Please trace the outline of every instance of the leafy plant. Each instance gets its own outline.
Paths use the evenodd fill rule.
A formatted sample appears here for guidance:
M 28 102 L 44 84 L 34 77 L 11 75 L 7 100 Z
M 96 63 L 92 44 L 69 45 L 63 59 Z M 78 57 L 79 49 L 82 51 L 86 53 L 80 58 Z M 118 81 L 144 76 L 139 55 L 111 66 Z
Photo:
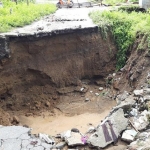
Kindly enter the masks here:
M 117 60 L 116 69 L 118 70 L 124 66 L 126 62 L 127 58 L 127 54 L 129 53 L 130 49 L 130 47 L 134 41 L 136 37 L 136 34 L 137 32 L 142 33 L 149 35 L 150 33 L 150 25 L 149 27 L 150 21 L 150 17 L 148 13 L 135 12 L 135 11 L 129 13 L 125 11 L 106 11 L 102 12 L 98 11 L 93 11 L 95 12 L 90 13 L 90 17 L 91 17 L 94 23 L 98 25 L 102 35 L 103 37 L 105 34 L 105 39 L 107 36 L 107 32 L 111 32 L 114 38 L 114 40 L 116 43 L 117 49 L 118 47 Z M 144 41 L 146 40 L 144 39 L 143 39 Z

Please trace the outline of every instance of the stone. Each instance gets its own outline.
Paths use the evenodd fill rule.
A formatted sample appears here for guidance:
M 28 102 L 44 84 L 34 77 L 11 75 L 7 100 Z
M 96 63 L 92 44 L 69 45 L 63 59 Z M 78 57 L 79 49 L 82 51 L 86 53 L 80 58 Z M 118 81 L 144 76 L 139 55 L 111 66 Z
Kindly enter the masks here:
M 110 116 L 104 120 L 107 120 L 105 121 L 110 120 L 113 126 L 114 131 L 117 137 L 118 137 L 123 130 L 125 130 L 128 124 L 128 119 L 124 117 L 124 114 L 123 109 L 119 108 L 121 109 L 119 109 L 115 112 L 112 113 L 111 116 Z M 108 142 L 105 141 L 105 137 L 103 131 L 101 124 L 102 125 L 101 123 L 97 128 L 97 131 L 93 134 L 91 135 L 87 141 L 90 144 L 97 147 L 103 148 L 107 146 L 109 144 L 113 142 L 113 140 L 112 140 Z M 111 133 L 109 127 L 108 130 L 110 134 L 111 137 Z M 108 128 L 108 124 L 106 124 L 107 126 Z
M 13 122 L 12 120 L 13 123 L 18 124 L 20 122 L 18 117 L 17 116 L 13 116 Z
M 46 107 L 50 107 L 50 102 L 48 101 L 46 101 L 45 104 Z
M 71 131 L 71 136 L 65 139 L 65 140 L 68 144 L 68 146 L 75 146 L 80 145 L 84 145 L 84 144 L 81 140 L 81 134 L 80 133 L 72 132 Z
M 90 101 L 90 99 L 88 98 L 86 98 L 85 101 L 86 102 Z
M 57 144 L 56 147 L 58 149 L 62 149 L 66 144 L 66 142 L 61 142 Z
M 1 132 L 0 137 L 0 139 L 12 139 L 19 138 L 22 134 L 27 133 L 31 130 L 30 128 L 26 128 L 21 126 L 8 126 L 0 128 L 0 134 Z
M 135 136 L 136 136 L 138 132 L 133 129 L 129 130 L 126 130 L 124 131 L 122 136 L 121 139 L 128 142 L 132 142 L 135 138 Z
M 130 94 L 126 91 L 125 90 L 122 94 L 118 95 L 118 100 L 121 101 L 125 100 L 129 95 Z
M 105 88 L 102 87 L 100 87 L 99 90 L 101 91 Z
M 96 96 L 99 96 L 99 93 L 95 93 Z
M 2 144 L 3 149 L 6 150 L 20 150 L 21 148 L 21 140 L 19 139 L 6 139 L 8 140 L 4 140 L 4 142 Z
M 148 94 L 149 96 L 150 92 L 150 88 L 147 88 L 143 89 L 144 94 L 147 95 Z
M 65 138 L 64 139 L 71 137 L 71 130 L 68 130 L 62 133 L 61 134 L 61 138 Z
M 133 92 L 135 96 L 142 96 L 144 91 L 143 90 L 143 89 L 139 90 L 134 90 Z
M 26 117 L 33 116 L 33 113 L 26 113 L 25 115 Z
M 112 111 L 115 111 L 119 109 L 120 108 L 122 108 L 123 109 L 125 113 L 129 111 L 129 109 L 130 111 L 132 107 L 135 103 L 135 101 L 132 95 L 131 95 L 123 101 L 119 102 L 121 103 L 115 107 L 114 107 Z

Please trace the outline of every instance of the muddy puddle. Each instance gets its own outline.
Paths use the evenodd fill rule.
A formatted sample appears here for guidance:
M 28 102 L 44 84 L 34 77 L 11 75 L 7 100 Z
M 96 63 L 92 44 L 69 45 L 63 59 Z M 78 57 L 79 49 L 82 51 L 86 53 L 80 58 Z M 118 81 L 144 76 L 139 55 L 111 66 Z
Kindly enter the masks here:
M 73 117 L 63 115 L 63 114 L 55 116 L 50 116 L 47 111 L 43 113 L 42 116 L 35 116 L 37 117 L 29 116 L 30 117 L 23 116 L 19 116 L 20 120 L 21 123 L 27 125 L 32 128 L 32 133 L 34 134 L 43 133 L 48 134 L 54 136 L 67 130 L 69 130 L 73 128 L 75 128 L 79 129 L 81 133 L 86 133 L 88 130 L 90 126 L 90 125 L 97 126 L 100 122 L 109 112 L 109 110 L 107 110 L 100 114 L 96 113 L 86 113 L 79 115 L 71 116 Z
M 72 128 L 76 128 L 80 130 L 81 133 L 86 133 L 91 125 L 96 127 L 109 113 L 112 108 L 116 105 L 116 101 L 113 100 L 107 97 L 108 95 L 104 97 L 100 95 L 98 96 L 94 93 L 98 93 L 100 94 L 105 92 L 105 93 L 109 92 L 104 89 L 103 91 L 99 91 L 98 86 L 95 86 L 91 85 L 93 86 L 88 86 L 89 90 L 87 92 L 80 94 L 82 93 L 75 93 L 75 92 L 60 96 L 59 102 L 55 105 L 53 110 L 46 110 L 40 111 L 39 115 L 34 115 L 28 116 L 28 117 L 23 114 L 18 115 L 21 124 L 23 125 L 27 125 L 32 128 L 32 133 L 34 134 L 43 133 L 48 134 L 54 136 L 67 130 L 71 130 Z M 85 101 L 85 98 L 86 100 L 88 96 L 89 101 Z

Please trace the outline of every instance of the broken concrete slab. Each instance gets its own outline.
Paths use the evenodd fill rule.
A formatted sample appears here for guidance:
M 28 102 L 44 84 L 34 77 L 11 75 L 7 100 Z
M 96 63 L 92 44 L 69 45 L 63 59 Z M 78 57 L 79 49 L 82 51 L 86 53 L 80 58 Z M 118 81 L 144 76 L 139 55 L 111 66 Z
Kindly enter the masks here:
M 62 149 L 66 144 L 66 142 L 61 142 L 59 143 L 55 146 L 57 149 Z
M 121 103 L 115 107 L 114 107 L 110 113 L 111 114 L 115 111 L 119 109 L 120 108 L 122 108 L 123 109 L 125 113 L 130 110 L 131 110 L 132 106 L 136 103 L 135 102 L 133 95 L 128 96 L 124 101 L 121 101 Z
M 72 132 L 71 131 L 71 136 L 65 139 L 68 144 L 68 146 L 73 146 L 80 145 L 84 145 L 84 144 L 81 140 L 81 134 L 80 133 Z
M 134 90 L 133 92 L 135 96 L 139 96 L 143 95 L 143 91 L 144 93 L 143 89 L 139 90 Z
M 1 127 L 0 130 L 1 135 L 0 133 L 0 139 L 12 139 L 19 138 L 22 134 L 27 133 L 32 129 L 20 126 L 5 126 L 7 127 Z
M 87 143 L 88 143 L 94 146 L 102 148 L 106 147 L 107 145 L 113 142 L 113 137 L 111 133 L 112 133 L 110 128 L 107 127 L 109 127 L 107 123 L 106 122 L 106 126 L 108 130 L 108 132 L 111 138 L 112 139 L 106 142 L 105 136 L 103 131 L 102 124 L 99 125 L 96 132 L 90 136 L 88 140 L 87 139 Z M 124 114 L 123 109 L 119 108 L 121 109 L 119 109 L 106 119 L 109 120 L 110 120 L 114 131 L 117 137 L 119 137 L 120 133 L 124 130 L 125 130 L 128 124 L 128 119 L 124 117 Z
M 122 136 L 121 139 L 128 142 L 132 142 L 135 138 L 135 136 L 136 136 L 138 132 L 133 129 L 129 130 L 126 130 L 124 131 Z
M 7 139 L 6 141 L 5 139 L 1 147 L 5 150 L 20 150 L 21 148 L 21 140 L 19 139 Z

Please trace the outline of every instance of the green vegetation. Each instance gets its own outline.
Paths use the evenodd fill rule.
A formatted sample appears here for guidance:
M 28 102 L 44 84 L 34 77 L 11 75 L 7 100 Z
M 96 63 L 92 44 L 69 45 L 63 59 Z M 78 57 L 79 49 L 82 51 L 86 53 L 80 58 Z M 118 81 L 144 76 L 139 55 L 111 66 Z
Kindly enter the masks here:
M 16 2 L 12 2 L 7 0 L 4 0 L 3 3 L 3 7 L 0 8 L 0 33 L 2 32 L 6 32 L 10 30 L 15 27 L 21 27 L 25 25 L 31 24 L 34 21 L 38 19 L 42 16 L 47 15 L 56 11 L 56 8 L 54 4 L 35 4 L 30 2 L 28 6 L 26 2 L 18 1 L 16 5 Z
M 127 0 L 103 0 L 103 3 L 107 4 L 114 5 L 121 3 L 127 2 Z M 130 0 L 130 2 L 138 2 L 138 0 Z
M 129 53 L 130 49 L 130 47 L 133 43 L 136 37 L 136 33 L 138 32 L 139 34 L 145 33 L 143 34 L 149 35 L 150 33 L 150 17 L 149 13 L 144 13 L 138 12 L 138 13 L 134 11 L 129 13 L 125 11 L 105 11 L 103 12 L 97 11 L 90 13 L 90 17 L 94 20 L 92 21 L 99 26 L 99 29 L 101 33 L 104 38 L 108 38 L 107 37 L 108 30 L 110 32 L 112 32 L 112 34 L 116 43 L 116 45 L 118 49 L 117 58 L 117 62 L 116 69 L 118 70 L 124 66 L 127 59 L 127 54 Z M 143 41 L 145 41 L 145 39 L 146 35 L 143 39 Z

